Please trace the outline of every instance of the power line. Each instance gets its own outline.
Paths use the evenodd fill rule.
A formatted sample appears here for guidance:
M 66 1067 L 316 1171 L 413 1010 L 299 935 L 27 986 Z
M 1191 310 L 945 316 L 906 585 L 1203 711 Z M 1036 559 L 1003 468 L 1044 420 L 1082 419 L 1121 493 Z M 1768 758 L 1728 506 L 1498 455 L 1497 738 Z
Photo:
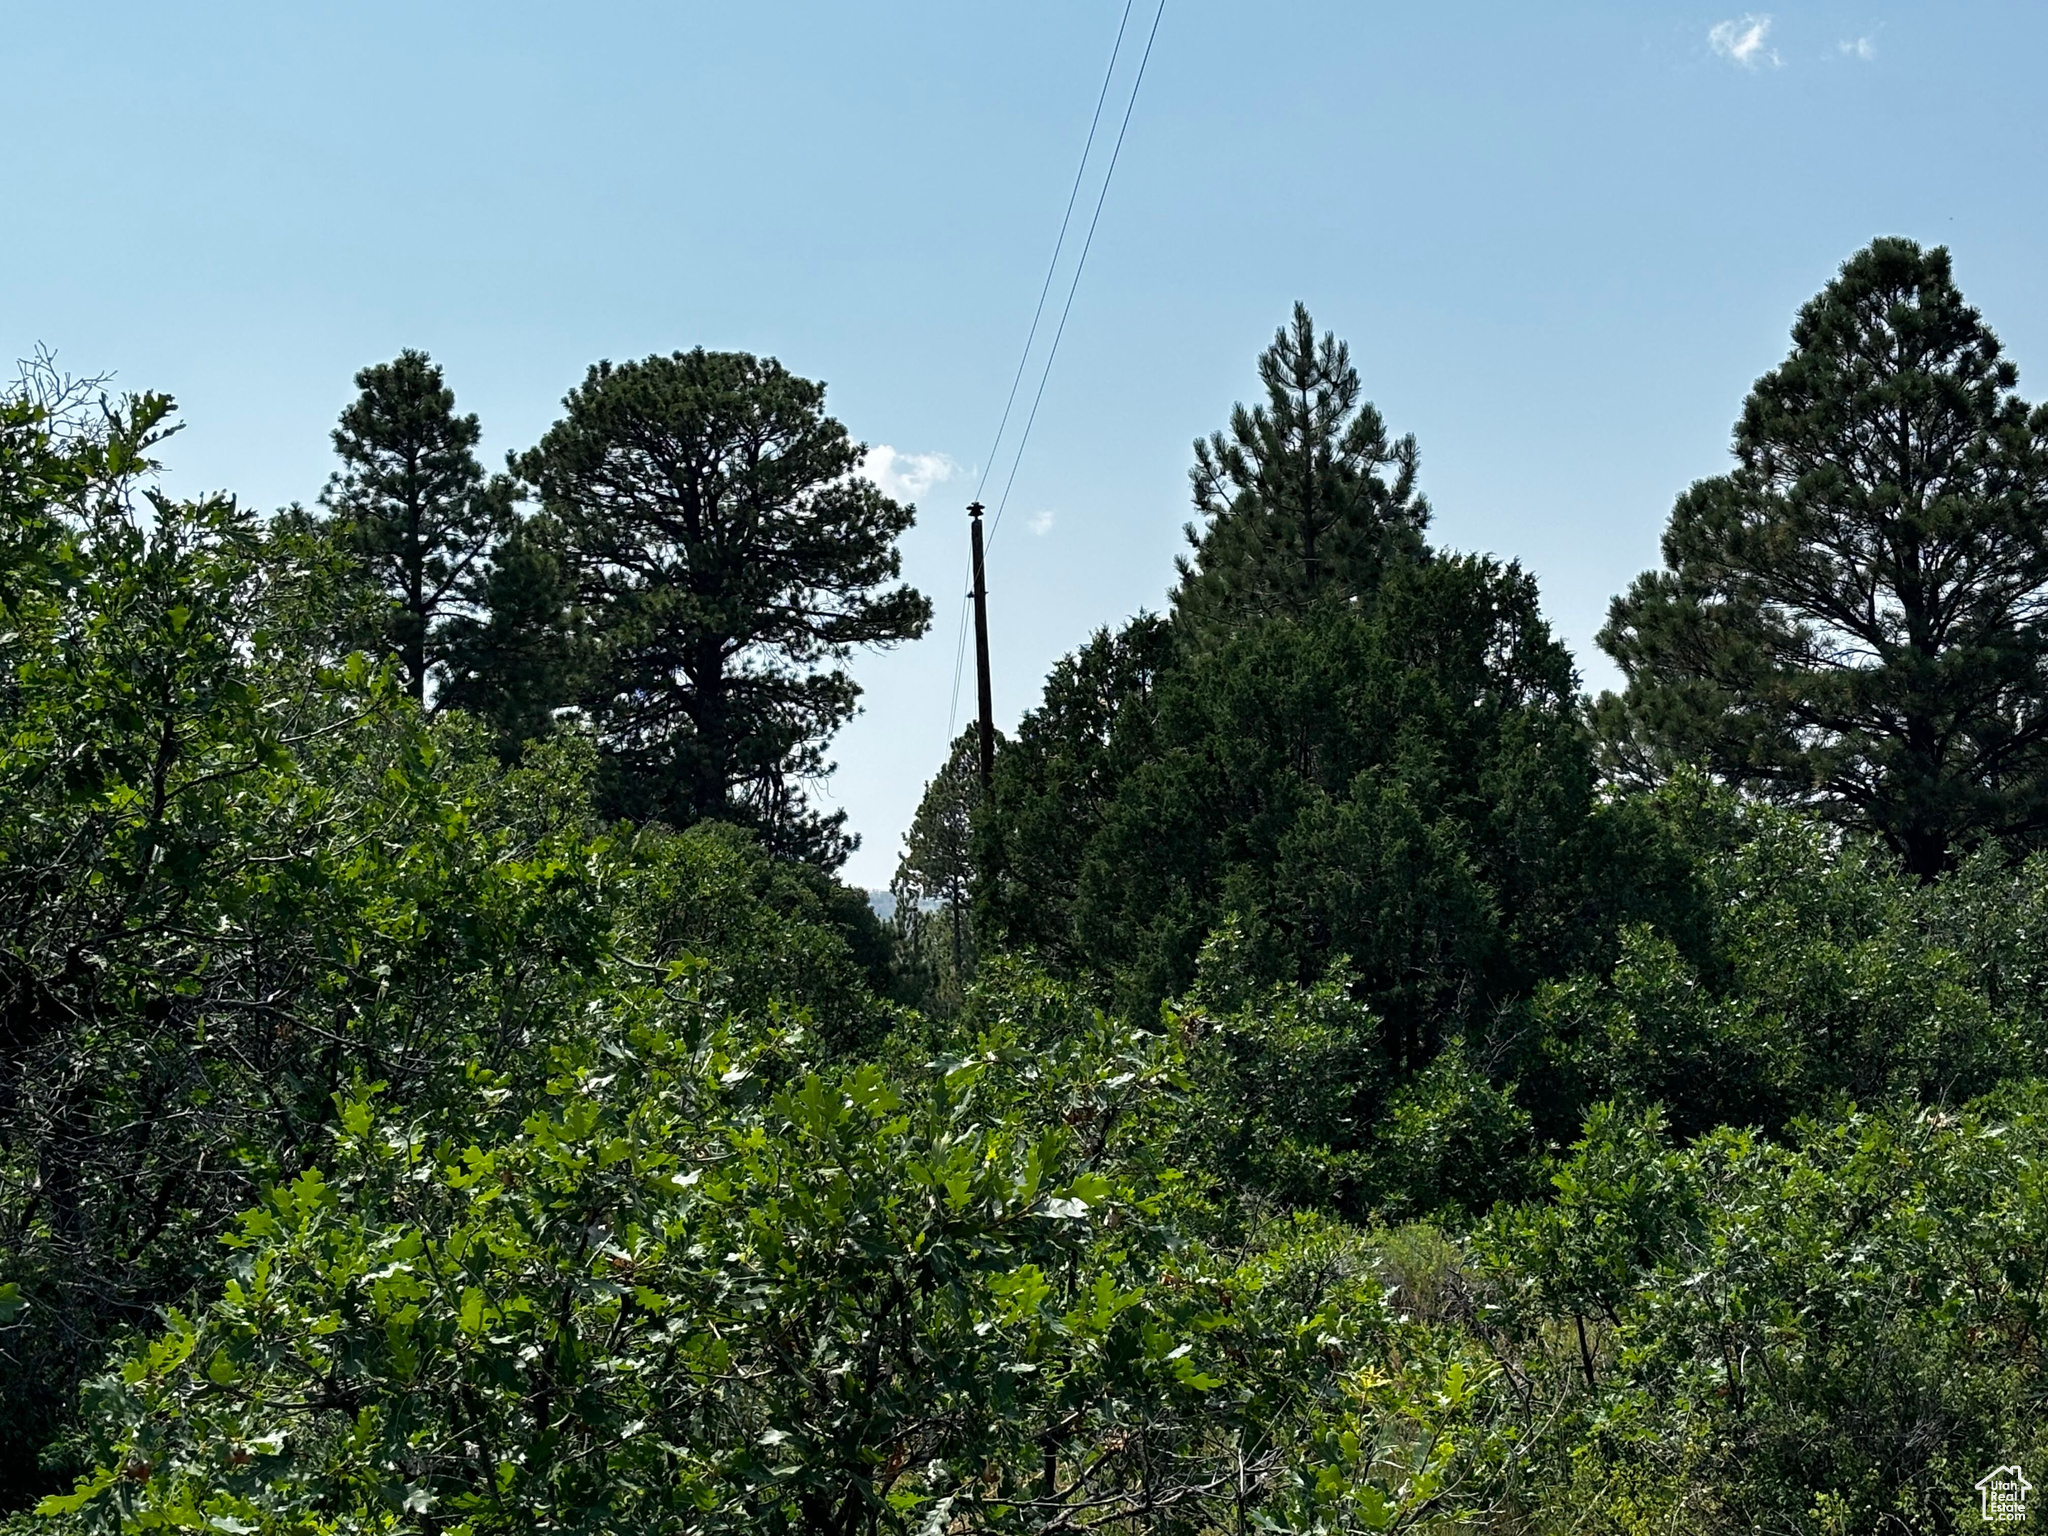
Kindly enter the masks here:
M 1109 60 L 1065 209 L 1053 252 L 1041 287 L 1041 291 L 999 423 L 998 429 L 983 468 L 974 499 L 978 503 L 998 455 L 1030 355 L 1071 221 L 1071 216 L 1078 199 L 1107 96 L 1135 0 L 1126 0 Z M 956 654 L 956 663 L 945 739 L 946 749 L 950 752 L 957 716 L 957 705 L 964 664 L 967 616 L 967 604 L 971 599 L 971 593 L 963 597 Z M 1042 395 L 1044 383 L 1042 378 L 1038 391 Z M 1127 127 L 1129 114 L 1127 107 L 1124 121 Z M 1099 199 L 1095 214 L 1099 219 L 1100 205 Z M 1092 242 L 1093 225 L 1091 221 L 1089 238 Z M 1065 317 L 1064 311 L 1060 326 L 1064 329 Z M 1066 304 L 1071 307 L 1071 290 Z M 1013 463 L 1011 475 L 1014 480 L 1015 467 Z M 1154 31 L 1156 35 L 1157 19 L 1155 15 Z M 1112 173 L 1114 168 L 1114 156 L 1111 163 Z
M 1084 176 L 1131 11 L 1136 0 L 1126 0 L 1109 61 L 1060 227 L 1058 236 L 999 425 L 973 499 L 979 501 L 1000 447 L 1043 312 Z
M 963 595 L 958 626 L 958 636 L 956 644 L 956 657 L 945 745 L 946 750 L 950 756 L 954 736 L 953 727 L 957 720 L 957 704 L 963 675 L 967 630 L 968 606 L 973 598 L 970 591 Z
M 1041 402 L 1090 249 L 1145 73 L 1167 0 L 1160 0 L 1110 159 L 1052 343 L 1049 348 L 1031 410 L 1026 421 L 1003 493 L 990 526 L 989 541 L 991 545 L 997 532 Z

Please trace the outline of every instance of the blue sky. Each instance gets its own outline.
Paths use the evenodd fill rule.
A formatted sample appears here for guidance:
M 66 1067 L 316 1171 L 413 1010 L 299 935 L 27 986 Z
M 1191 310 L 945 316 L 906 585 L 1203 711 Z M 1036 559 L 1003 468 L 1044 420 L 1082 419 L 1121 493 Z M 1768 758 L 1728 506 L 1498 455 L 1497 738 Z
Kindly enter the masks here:
M 766 352 L 830 386 L 829 404 L 922 508 L 905 563 L 940 613 L 930 639 L 854 662 L 866 710 L 838 739 L 828 794 L 866 839 L 849 877 L 885 885 L 904 824 L 947 739 L 967 499 L 988 452 L 1122 7 L 1121 0 L 1044 0 L 1032 5 L 356 4 L 7 6 L 0 58 L 8 137 L 0 344 L 177 394 L 190 425 L 172 451 L 172 489 L 229 488 L 261 508 L 314 496 L 330 468 L 327 434 L 358 366 L 419 345 L 439 359 L 494 458 L 537 438 L 589 361 L 699 345 Z M 1097 627 L 1163 601 L 1186 518 L 1189 445 L 1254 388 L 1253 359 L 1297 297 L 1350 343 L 1371 399 L 1420 445 L 1440 543 L 1523 559 L 1592 687 L 1613 676 L 1591 644 L 1610 596 L 1649 563 L 1674 494 L 1725 464 L 1728 432 L 1749 383 L 1783 354 L 1792 313 L 1855 247 L 1883 232 L 1951 245 L 1962 286 L 2006 341 L 2030 396 L 2048 392 L 2042 165 L 2048 9 L 2014 4 L 1816 5 L 1759 12 L 1675 4 L 1242 4 L 1171 0 L 1074 311 L 991 563 L 996 711 L 1005 725 L 1033 703 L 1047 665 Z

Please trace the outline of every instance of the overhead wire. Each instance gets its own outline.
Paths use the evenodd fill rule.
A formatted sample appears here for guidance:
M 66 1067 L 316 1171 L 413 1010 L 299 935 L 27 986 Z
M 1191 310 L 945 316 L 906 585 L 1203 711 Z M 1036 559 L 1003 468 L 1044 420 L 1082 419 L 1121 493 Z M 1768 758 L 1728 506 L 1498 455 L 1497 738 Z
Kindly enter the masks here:
M 978 504 L 998 456 L 1022 379 L 1025 373 L 1053 279 L 1056 273 L 1093 147 L 1135 0 L 1126 0 L 1104 76 L 1055 244 L 1034 313 L 992 445 L 983 467 L 974 499 Z M 967 626 L 967 605 L 971 600 L 971 586 L 963 600 L 956 651 L 956 660 L 945 740 L 950 753 L 957 721 L 957 706 L 963 676 Z M 1101 203 L 1099 198 L 1094 217 L 1099 219 Z M 1129 111 L 1127 106 L 1123 124 L 1128 127 Z M 1071 307 L 1072 293 L 1070 288 L 1066 306 Z M 1039 386 L 1039 396 L 1044 392 L 1043 376 Z M 1094 224 L 1092 220 L 1088 239 L 1092 240 Z M 966 581 L 971 584 L 971 560 Z M 1061 325 L 1063 331 L 1066 316 L 1063 310 Z M 1015 464 L 1013 460 L 1011 479 L 1015 477 Z M 1157 22 L 1156 15 L 1153 30 L 1156 36 Z M 1120 131 L 1118 143 L 1120 149 L 1122 135 Z M 1032 415 L 1037 413 L 1035 400 Z
M 1103 81 L 1055 244 L 1027 336 L 992 445 L 977 486 L 975 501 L 979 500 L 997 456 L 1029 358 L 1078 197 L 1085 178 L 1085 172 L 1129 19 L 1136 0 L 1126 0 Z
M 1014 456 L 1009 476 L 989 528 L 988 544 L 992 547 L 1035 420 L 1089 253 L 1139 93 L 1167 0 L 1159 0 L 1117 137 L 1051 345 L 1048 350 L 1035 396 Z
M 968 622 L 968 609 L 972 599 L 971 590 L 963 594 L 956 643 L 956 660 L 946 740 L 946 750 L 950 755 L 953 739 L 953 727 L 957 719 L 957 705 L 962 681 Z

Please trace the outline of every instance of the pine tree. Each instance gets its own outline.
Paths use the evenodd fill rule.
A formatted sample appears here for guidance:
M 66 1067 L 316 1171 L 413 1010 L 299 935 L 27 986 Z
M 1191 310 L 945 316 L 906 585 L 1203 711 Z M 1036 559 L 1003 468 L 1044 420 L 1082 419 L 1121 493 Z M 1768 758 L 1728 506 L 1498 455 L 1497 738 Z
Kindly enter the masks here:
M 1196 508 L 1207 524 L 1185 530 L 1194 554 L 1176 561 L 1182 579 L 1175 597 L 1175 615 L 1187 632 L 1215 640 L 1251 618 L 1301 614 L 1320 596 L 1369 596 L 1389 561 L 1422 558 L 1429 507 L 1415 489 L 1419 458 L 1413 435 L 1392 441 L 1376 407 L 1360 400 L 1360 382 L 1346 345 L 1327 332 L 1318 343 L 1308 310 L 1297 302 L 1290 325 L 1281 328 L 1257 364 L 1267 403 L 1233 410 L 1229 430 L 1195 443 L 1196 463 L 1190 472 Z
M 2017 371 L 1953 282 L 1948 251 L 1888 237 L 1859 252 L 1798 316 L 1787 361 L 1756 383 L 1734 432 L 1735 471 L 1698 482 L 1677 500 L 1663 543 L 1665 569 L 1644 574 L 1614 605 L 1600 640 L 1628 677 L 1626 692 L 1602 699 L 1598 716 L 1612 766 L 1650 776 L 1678 761 L 1702 761 L 1726 780 L 1878 833 L 1912 872 L 1929 879 L 1986 835 L 2033 842 L 2048 825 L 2048 409 L 2031 411 L 2016 395 Z
M 896 579 L 902 562 L 896 542 L 915 516 L 856 473 L 865 449 L 823 411 L 824 386 L 794 376 L 772 359 L 701 350 L 595 367 L 565 401 L 566 413 L 518 465 L 538 491 L 578 618 L 579 697 L 605 753 L 607 808 L 615 814 L 685 825 L 711 818 L 757 827 L 772 850 L 836 867 L 850 847 L 840 814 L 822 818 L 807 806 L 801 783 L 829 771 L 822 746 L 854 710 L 859 690 L 840 663 L 855 646 L 886 646 L 924 633 L 930 602 Z
M 907 958 L 929 977 L 928 1000 L 948 1009 L 958 1006 L 975 962 L 975 948 L 970 918 L 975 880 L 974 819 L 981 802 L 978 731 L 972 727 L 957 738 L 946 761 L 926 786 L 909 829 L 890 890 L 895 902 L 894 925 Z
M 457 416 L 440 368 L 422 351 L 408 350 L 391 362 L 366 367 L 355 376 L 359 397 L 344 410 L 332 439 L 344 466 L 332 477 L 321 498 L 338 544 L 358 561 L 389 601 L 388 614 L 371 643 L 396 659 L 403 681 L 416 700 L 428 703 L 428 679 L 445 661 L 450 620 L 473 609 L 483 562 L 512 519 L 512 482 L 505 476 L 487 477 L 474 454 L 481 433 L 476 415 Z

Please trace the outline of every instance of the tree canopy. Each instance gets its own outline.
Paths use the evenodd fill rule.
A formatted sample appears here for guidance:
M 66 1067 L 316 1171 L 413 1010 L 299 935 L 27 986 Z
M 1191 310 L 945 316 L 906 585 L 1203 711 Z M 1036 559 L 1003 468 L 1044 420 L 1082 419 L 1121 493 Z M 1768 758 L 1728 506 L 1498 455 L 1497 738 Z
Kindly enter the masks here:
M 946 763 L 926 785 L 909 828 L 904 832 L 902 852 L 889 888 L 901 961 L 918 972 L 917 987 L 922 1005 L 932 1009 L 957 1008 L 973 972 L 975 953 L 971 908 L 975 886 L 974 823 L 983 801 L 978 727 L 960 734 Z
M 408 350 L 390 362 L 366 367 L 355 376 L 359 395 L 343 412 L 332 439 L 342 463 L 322 495 L 337 540 L 359 562 L 386 606 L 370 644 L 397 659 L 403 684 L 417 701 L 428 702 L 430 677 L 446 668 L 451 629 L 479 606 L 485 563 L 512 522 L 513 485 L 507 475 L 487 476 L 473 454 L 482 432 L 476 415 L 458 416 L 441 369 L 422 351 Z
M 565 414 L 517 464 L 538 495 L 549 540 L 570 586 L 582 659 L 575 697 L 594 725 L 605 758 L 607 802 L 617 813 L 670 820 L 731 819 L 760 829 L 772 846 L 833 864 L 844 855 L 843 812 L 823 817 L 807 808 L 801 782 L 824 771 L 823 742 L 853 712 L 859 690 L 840 663 L 855 646 L 887 646 L 924 633 L 930 603 L 907 585 L 888 586 L 902 567 L 896 542 L 915 516 L 856 473 L 865 450 L 823 411 L 824 388 L 767 359 L 700 349 L 620 364 L 599 363 L 565 400 Z
M 294 509 L 263 522 L 224 495 L 180 501 L 156 477 L 176 412 L 33 364 L 0 409 L 0 1532 L 354 1536 L 779 1532 L 792 1536 L 1592 1535 L 1976 1530 L 1978 1478 L 2047 1459 L 2048 850 L 2035 849 L 2026 750 L 1926 801 L 1883 735 L 1794 724 L 1790 637 L 1821 657 L 1823 624 L 1784 593 L 1864 592 L 1897 653 L 1800 684 L 1895 722 L 1941 678 L 2031 727 L 2026 688 L 1971 687 L 2029 652 L 2033 416 L 1937 253 L 1880 241 L 1806 312 L 1793 360 L 1759 386 L 1749 458 L 1680 501 L 1673 568 L 1624 599 L 1631 692 L 1594 712 L 1520 565 L 1424 546 L 1413 451 L 1364 420 L 1343 348 L 1298 316 L 1260 367 L 1271 397 L 1196 459 L 1220 501 L 1167 619 L 1143 614 L 1057 662 L 980 791 L 972 732 L 950 744 L 906 836 L 890 925 L 831 872 L 845 835 L 796 790 L 853 700 L 847 651 L 921 630 L 924 601 L 895 580 L 905 509 L 853 474 L 860 452 L 811 385 L 758 358 L 696 352 L 595 369 L 521 468 L 540 510 L 502 525 L 429 627 L 426 674 L 393 648 L 388 558 Z M 1948 637 L 1915 672 L 1907 551 L 1946 550 Z M 1766 754 L 1719 759 L 1699 744 L 1756 739 L 1893 784 L 1865 805 Z M 1751 645 L 1745 668 L 1685 673 L 1671 636 Z M 421 356 L 422 418 L 465 431 Z M 1916 502 L 1882 474 L 1940 461 Z
M 1890 237 L 1861 250 L 1797 317 L 1790 357 L 1755 385 L 1735 431 L 1736 470 L 1695 484 L 1677 501 L 1663 543 L 1665 569 L 1645 574 L 1615 603 L 1600 641 L 1625 671 L 1628 688 L 1600 712 L 1614 761 L 1639 773 L 1673 762 L 1700 761 L 1730 781 L 1877 832 L 1917 875 L 1932 876 L 1987 836 L 2028 842 L 2048 823 L 2048 408 L 2031 408 L 2015 394 L 2016 369 L 1953 282 L 1949 252 Z
M 1220 634 L 1249 619 L 1299 614 L 1323 597 L 1369 598 L 1390 562 L 1420 558 L 1430 509 L 1416 487 L 1420 456 L 1412 435 L 1392 440 L 1377 408 L 1361 399 L 1361 383 L 1346 345 L 1328 332 L 1318 342 L 1308 310 L 1297 302 L 1290 325 L 1282 327 L 1256 364 L 1267 401 L 1232 411 L 1229 428 L 1196 442 L 1191 479 L 1196 510 L 1206 522 L 1186 529 L 1193 554 L 1179 559 L 1174 615 L 1194 633 Z

